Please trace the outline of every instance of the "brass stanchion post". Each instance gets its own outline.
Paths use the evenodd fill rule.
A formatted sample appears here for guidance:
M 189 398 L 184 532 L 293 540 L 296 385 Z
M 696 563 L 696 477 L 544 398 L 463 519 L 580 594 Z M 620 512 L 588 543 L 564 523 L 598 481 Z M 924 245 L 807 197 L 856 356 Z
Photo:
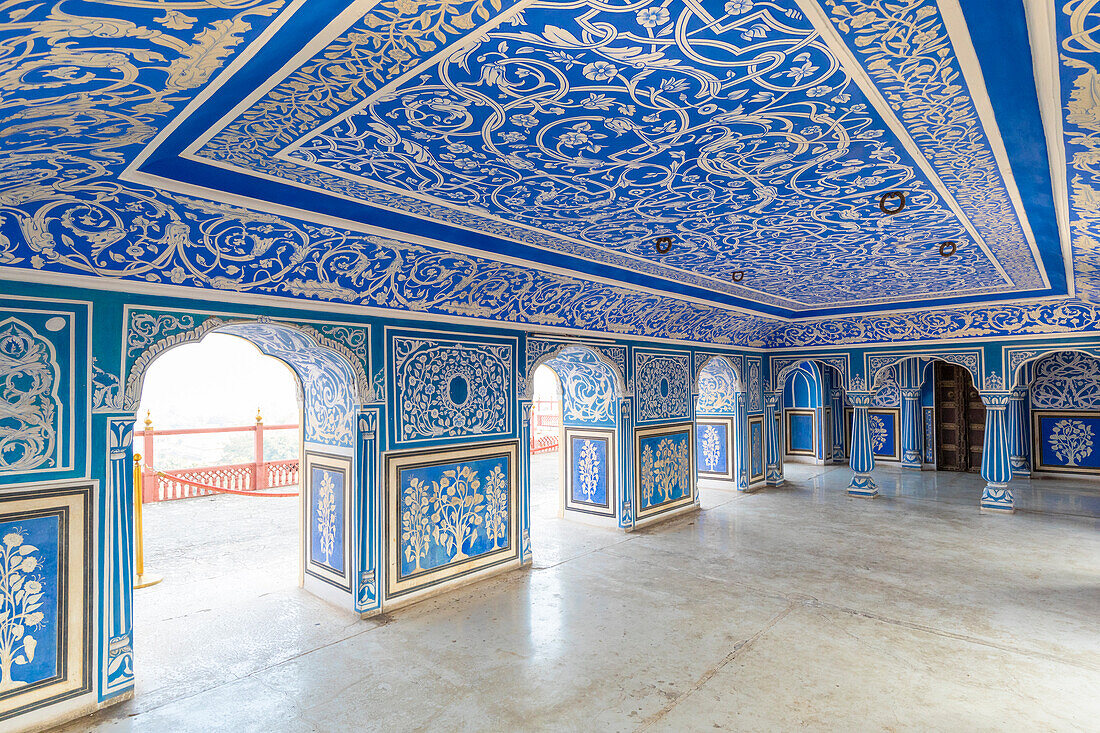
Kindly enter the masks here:
M 142 510 L 143 504 L 143 474 L 141 464 L 142 455 L 135 453 L 134 458 L 135 531 L 135 577 L 133 587 L 137 589 L 154 585 L 162 581 L 161 577 L 152 575 L 146 576 L 144 571 Z

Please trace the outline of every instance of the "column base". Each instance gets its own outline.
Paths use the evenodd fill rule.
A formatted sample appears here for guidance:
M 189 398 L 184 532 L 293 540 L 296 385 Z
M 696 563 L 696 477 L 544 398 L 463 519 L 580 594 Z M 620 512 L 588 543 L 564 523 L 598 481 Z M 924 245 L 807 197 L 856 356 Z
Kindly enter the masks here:
M 902 463 L 901 466 L 902 469 L 912 470 L 919 471 L 923 470 L 923 464 L 919 463 L 910 464 L 908 463 Z
M 1003 513 L 1011 513 L 1015 511 L 1013 494 L 1006 483 L 988 483 L 983 491 L 979 508 L 984 512 Z
M 785 484 L 785 479 L 781 477 L 776 479 L 767 479 L 765 483 L 769 487 L 777 487 L 781 486 Z
M 877 487 L 871 475 L 869 474 L 855 474 L 846 492 L 851 496 L 855 496 L 865 498 L 873 498 L 878 495 Z

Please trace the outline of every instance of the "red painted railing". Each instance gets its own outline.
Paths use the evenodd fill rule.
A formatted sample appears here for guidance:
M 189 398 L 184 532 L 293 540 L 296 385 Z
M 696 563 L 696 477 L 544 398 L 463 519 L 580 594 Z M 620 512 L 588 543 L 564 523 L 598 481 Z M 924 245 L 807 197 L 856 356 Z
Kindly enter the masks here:
M 561 408 L 561 402 L 556 400 L 537 400 L 532 403 L 531 420 L 531 453 L 551 452 L 558 450 L 562 423 Z
M 263 438 L 266 431 L 298 430 L 299 425 L 281 425 L 265 426 L 258 412 L 256 424 L 250 426 L 167 430 L 154 430 L 151 419 L 147 416 L 144 430 L 135 432 L 135 448 L 138 440 L 142 441 L 144 467 L 143 476 L 143 501 L 147 503 L 211 495 L 215 493 L 172 479 L 177 478 L 221 488 L 242 491 L 261 491 L 265 489 L 297 485 L 299 481 L 299 461 L 295 459 L 269 462 L 264 460 Z M 157 471 L 155 465 L 154 438 L 168 436 L 225 434 L 251 432 L 254 437 L 254 461 L 249 463 Z

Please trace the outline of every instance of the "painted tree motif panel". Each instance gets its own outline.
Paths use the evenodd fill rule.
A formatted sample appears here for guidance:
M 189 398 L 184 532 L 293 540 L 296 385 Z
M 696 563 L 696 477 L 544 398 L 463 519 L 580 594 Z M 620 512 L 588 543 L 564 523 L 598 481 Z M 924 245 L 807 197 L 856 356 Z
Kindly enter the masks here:
M 1034 454 L 1037 458 L 1035 470 L 1070 473 L 1100 474 L 1100 411 L 1036 411 L 1034 415 Z
M 387 596 L 398 597 L 413 594 L 439 584 L 518 558 L 516 488 L 517 443 L 509 442 L 479 447 L 390 454 L 387 458 L 387 547 L 388 563 Z
M 636 498 L 638 521 L 690 504 L 694 501 L 694 460 L 693 432 L 690 423 L 656 428 L 640 429 L 635 432 Z
M 10 494 L 0 499 L 0 721 L 91 690 L 91 567 L 92 517 L 90 509 L 91 485 Z
M 569 476 L 565 507 L 567 511 L 578 511 L 605 516 L 615 516 L 615 431 L 579 430 L 566 428 L 566 439 L 568 448 L 567 461 Z
M 304 521 L 308 537 L 306 573 L 345 591 L 350 591 L 351 542 L 348 536 L 351 528 L 348 520 L 351 501 L 351 458 L 307 451 L 303 475 L 307 492 Z
M 393 336 L 391 342 L 392 351 L 395 439 L 396 443 L 412 443 L 460 437 L 483 436 L 508 437 L 513 431 L 515 344 Z
M 733 479 L 731 441 L 732 431 L 732 420 L 696 420 L 696 462 L 700 476 L 722 479 Z
M 748 424 L 749 452 L 749 484 L 764 480 L 765 476 L 764 459 L 764 438 L 763 434 L 764 422 L 764 416 L 749 417 Z

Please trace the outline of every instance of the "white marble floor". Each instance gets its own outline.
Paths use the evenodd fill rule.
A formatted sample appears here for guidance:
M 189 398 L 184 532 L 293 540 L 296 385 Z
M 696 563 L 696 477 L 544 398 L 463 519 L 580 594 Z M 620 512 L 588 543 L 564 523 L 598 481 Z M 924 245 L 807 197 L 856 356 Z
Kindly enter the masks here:
M 65 731 L 642 730 L 1097 730 L 1100 702 L 1100 521 L 1083 515 L 1100 502 L 1100 485 L 1040 480 L 1016 486 L 1019 505 L 1061 512 L 991 516 L 978 513 L 981 479 L 969 474 L 904 473 L 890 466 L 875 468 L 884 496 L 873 500 L 847 498 L 848 469 L 788 465 L 788 485 L 747 495 L 703 487 L 702 512 L 631 535 L 555 519 L 556 455 L 535 460 L 534 565 L 372 620 L 360 621 L 297 590 L 295 500 L 218 498 L 154 507 L 147 512 L 149 567 L 166 575 L 164 584 L 136 593 L 137 686 L 136 699 L 67 726 Z

